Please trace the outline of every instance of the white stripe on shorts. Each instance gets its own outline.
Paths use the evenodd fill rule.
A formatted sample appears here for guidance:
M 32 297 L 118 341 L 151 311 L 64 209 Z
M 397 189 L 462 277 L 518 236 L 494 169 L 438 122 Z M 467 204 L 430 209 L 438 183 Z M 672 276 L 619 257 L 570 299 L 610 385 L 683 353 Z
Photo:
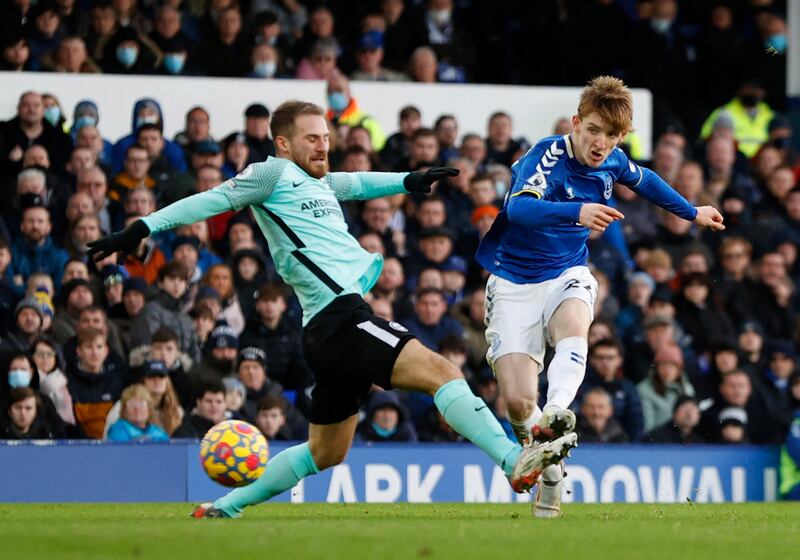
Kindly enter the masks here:
M 392 347 L 396 347 L 400 340 L 397 336 L 383 329 L 377 325 L 369 321 L 365 321 L 356 325 L 359 329 L 363 330 L 378 339 Z

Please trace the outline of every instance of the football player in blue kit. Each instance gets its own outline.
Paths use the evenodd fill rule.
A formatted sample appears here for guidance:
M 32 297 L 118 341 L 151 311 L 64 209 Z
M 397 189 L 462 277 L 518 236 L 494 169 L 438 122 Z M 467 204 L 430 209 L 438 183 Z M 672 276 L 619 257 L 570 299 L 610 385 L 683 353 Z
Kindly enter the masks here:
M 576 420 L 570 406 L 583 379 L 587 354 L 587 337 L 598 286 L 587 265 L 587 239 L 591 230 L 602 232 L 624 215 L 608 204 L 615 183 L 626 185 L 640 196 L 666 210 L 701 227 L 724 230 L 722 215 L 712 206 L 694 207 L 655 173 L 630 161 L 619 145 L 632 128 L 633 101 L 630 91 L 620 79 L 603 76 L 593 79 L 582 92 L 576 116 L 572 117 L 573 133 L 542 139 L 512 166 L 512 184 L 504 206 L 478 249 L 477 260 L 491 274 L 486 288 L 487 358 L 497 378 L 501 394 L 508 404 L 508 415 L 519 441 L 548 440 L 574 431 Z M 555 517 L 561 515 L 560 500 L 563 482 L 563 463 L 544 469 L 534 505 L 535 517 Z M 537 407 L 537 386 L 547 343 L 555 347 L 555 355 L 547 371 L 548 393 L 544 409 Z

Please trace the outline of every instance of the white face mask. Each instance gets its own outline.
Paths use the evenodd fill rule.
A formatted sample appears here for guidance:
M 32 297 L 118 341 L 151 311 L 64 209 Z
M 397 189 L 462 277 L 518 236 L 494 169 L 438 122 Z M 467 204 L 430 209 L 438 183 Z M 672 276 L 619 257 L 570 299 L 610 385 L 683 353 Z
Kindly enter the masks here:
M 651 18 L 650 23 L 653 30 L 659 33 L 664 34 L 668 32 L 672 24 L 671 20 L 655 18 Z
M 452 10 L 432 10 L 428 12 L 428 15 L 435 24 L 441 26 L 449 22 L 452 16 Z
M 260 77 L 265 78 L 270 78 L 274 76 L 277 68 L 277 64 L 273 61 L 264 61 L 262 62 L 256 62 L 254 65 L 254 74 Z

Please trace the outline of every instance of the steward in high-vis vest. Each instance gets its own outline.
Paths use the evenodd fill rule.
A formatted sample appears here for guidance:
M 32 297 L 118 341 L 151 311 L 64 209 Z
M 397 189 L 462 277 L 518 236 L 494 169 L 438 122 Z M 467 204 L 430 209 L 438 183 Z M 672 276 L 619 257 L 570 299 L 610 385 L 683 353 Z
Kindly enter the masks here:
M 735 141 L 737 141 L 738 149 L 749 158 L 753 157 L 761 146 L 769 139 L 768 126 L 776 114 L 763 100 L 766 91 L 758 84 L 750 81 L 742 85 L 734 99 L 713 111 L 703 124 L 701 131 L 701 138 L 706 139 L 710 136 L 716 123 L 721 117 L 726 116 L 732 121 Z

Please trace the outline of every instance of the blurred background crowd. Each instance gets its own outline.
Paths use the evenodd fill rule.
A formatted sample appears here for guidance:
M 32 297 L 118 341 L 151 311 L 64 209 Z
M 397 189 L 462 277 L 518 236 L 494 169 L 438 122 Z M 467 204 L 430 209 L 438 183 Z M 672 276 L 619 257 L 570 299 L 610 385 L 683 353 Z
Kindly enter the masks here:
M 800 405 L 798 302 L 800 223 L 800 160 L 784 93 L 787 38 L 783 1 L 575 0 L 487 2 L 476 0 L 305 2 L 294 0 L 135 1 L 4 0 L 1 68 L 16 71 L 235 76 L 263 79 L 326 79 L 332 139 L 330 168 L 340 171 L 406 171 L 446 164 L 461 170 L 427 197 L 403 195 L 343 205 L 345 220 L 364 248 L 385 256 L 384 271 L 368 298 L 376 314 L 403 323 L 425 344 L 457 364 L 511 433 L 492 372 L 485 361 L 484 290 L 486 276 L 472 256 L 500 209 L 512 178 L 510 166 L 535 140 L 518 137 L 511 117 L 498 106 L 482 130 L 461 130 L 458 114 L 426 115 L 413 105 L 398 107 L 396 130 L 384 130 L 351 93 L 350 80 L 580 85 L 596 74 L 610 73 L 654 92 L 653 158 L 642 161 L 642 139 L 632 133 L 623 147 L 695 204 L 713 204 L 724 214 L 727 231 L 713 235 L 650 205 L 619 184 L 613 202 L 627 218 L 589 241 L 591 265 L 600 285 L 585 381 L 576 401 L 581 442 L 782 443 Z M 270 439 L 304 439 L 312 374 L 303 358 L 298 300 L 276 275 L 265 242 L 249 211 L 225 214 L 147 239 L 120 263 L 115 255 L 95 264 L 86 258 L 87 244 L 171 202 L 210 188 L 275 152 L 269 133 L 270 108 L 258 103 L 242 108 L 244 128 L 221 139 L 210 136 L 214 117 L 200 103 L 186 113 L 184 131 L 166 139 L 157 91 L 134 104 L 129 135 L 115 140 L 103 135 L 102 108 L 89 99 L 65 108 L 53 92 L 26 92 L 0 129 L 0 263 L 0 437 L 8 439 L 83 437 L 121 441 L 197 437 L 223 418 L 242 418 L 256 424 Z M 442 420 L 429 397 L 392 391 L 374 393 L 364 408 L 358 436 L 367 441 L 461 441 Z M 569 115 L 553 115 L 553 134 L 570 133 Z

